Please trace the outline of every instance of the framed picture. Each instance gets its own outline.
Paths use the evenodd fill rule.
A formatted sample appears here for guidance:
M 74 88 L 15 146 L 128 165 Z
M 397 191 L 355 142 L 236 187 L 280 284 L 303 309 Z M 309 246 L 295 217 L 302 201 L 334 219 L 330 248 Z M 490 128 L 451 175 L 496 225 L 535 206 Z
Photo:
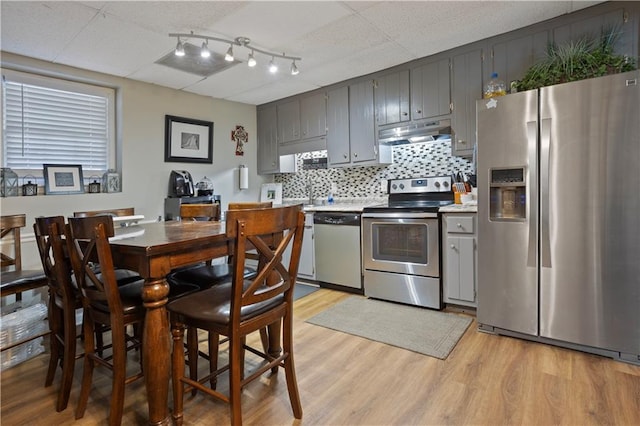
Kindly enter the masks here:
M 260 202 L 267 202 L 271 201 L 274 205 L 278 205 L 282 204 L 282 183 L 266 183 L 261 185 L 261 193 Z
M 43 164 L 43 172 L 45 183 L 45 194 L 69 194 L 84 193 L 84 185 L 82 167 L 81 165 L 70 165 L 48 164 Z
M 213 122 L 197 120 L 174 116 L 165 115 L 165 162 L 207 163 L 212 164 L 213 142 Z

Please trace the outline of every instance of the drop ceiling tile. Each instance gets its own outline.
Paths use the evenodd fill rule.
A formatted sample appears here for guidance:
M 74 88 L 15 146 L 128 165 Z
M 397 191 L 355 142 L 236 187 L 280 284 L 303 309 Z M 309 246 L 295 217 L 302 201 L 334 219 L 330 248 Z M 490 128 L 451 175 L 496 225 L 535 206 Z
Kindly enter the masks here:
M 95 8 L 84 5 L 77 5 L 66 2 L 40 2 L 8 1 L 2 0 L 0 4 L 0 14 L 3 18 L 1 22 L 0 44 L 1 50 L 52 62 L 65 47 L 93 18 L 97 12 Z
M 140 68 L 153 62 L 175 48 L 175 41 L 161 35 L 123 21 L 112 15 L 106 13 L 97 15 L 68 45 L 58 58 L 59 62 L 86 69 L 91 69 L 118 76 L 128 76 Z
M 104 11 L 123 20 L 160 34 L 166 34 L 174 32 L 188 32 L 192 30 L 196 33 L 212 26 L 229 15 L 245 8 L 250 3 L 239 1 L 151 1 L 147 2 L 133 1 L 107 2 Z
M 244 8 L 219 20 L 215 25 L 215 29 L 220 32 L 237 36 L 245 36 L 251 38 L 256 46 L 267 50 L 284 49 L 293 56 L 299 56 L 300 52 L 288 51 L 292 41 L 347 15 L 352 12 L 339 2 L 327 1 L 259 1 L 250 3 Z
M 202 77 L 192 74 L 172 69 L 153 63 L 144 66 L 127 76 L 130 79 L 143 81 L 175 89 L 181 89 L 202 80 Z

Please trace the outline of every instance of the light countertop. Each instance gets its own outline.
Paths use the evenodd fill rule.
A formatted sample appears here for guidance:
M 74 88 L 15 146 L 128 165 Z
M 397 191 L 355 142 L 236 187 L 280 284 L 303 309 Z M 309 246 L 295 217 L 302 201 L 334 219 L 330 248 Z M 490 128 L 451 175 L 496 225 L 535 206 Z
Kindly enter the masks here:
M 451 204 L 451 205 L 439 208 L 439 213 L 477 213 L 477 204 Z

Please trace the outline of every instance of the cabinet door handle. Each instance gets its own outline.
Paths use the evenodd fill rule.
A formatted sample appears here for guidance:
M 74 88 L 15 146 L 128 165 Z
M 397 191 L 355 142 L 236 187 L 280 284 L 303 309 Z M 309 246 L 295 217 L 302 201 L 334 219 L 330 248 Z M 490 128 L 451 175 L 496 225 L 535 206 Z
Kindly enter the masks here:
M 450 248 L 455 250 L 455 248 L 456 248 L 454 244 L 452 244 L 451 243 Z
M 457 227 L 460 228 L 462 228 L 462 225 L 459 223 L 457 223 Z
M 347 154 L 343 154 L 344 159 L 347 159 L 348 158 Z
M 421 114 L 423 112 L 420 110 L 416 110 L 417 115 L 418 114 Z

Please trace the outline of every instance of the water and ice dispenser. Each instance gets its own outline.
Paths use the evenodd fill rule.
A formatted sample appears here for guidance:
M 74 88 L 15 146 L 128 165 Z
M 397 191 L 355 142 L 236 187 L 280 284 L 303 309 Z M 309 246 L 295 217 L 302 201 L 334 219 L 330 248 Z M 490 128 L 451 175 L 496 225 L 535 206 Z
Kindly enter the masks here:
M 489 210 L 490 220 L 495 221 L 505 221 L 524 220 L 526 217 L 526 210 L 527 188 L 525 180 L 525 167 L 519 167 L 517 168 L 496 168 L 490 170 L 490 180 L 489 184 L 490 192 L 490 206 Z

